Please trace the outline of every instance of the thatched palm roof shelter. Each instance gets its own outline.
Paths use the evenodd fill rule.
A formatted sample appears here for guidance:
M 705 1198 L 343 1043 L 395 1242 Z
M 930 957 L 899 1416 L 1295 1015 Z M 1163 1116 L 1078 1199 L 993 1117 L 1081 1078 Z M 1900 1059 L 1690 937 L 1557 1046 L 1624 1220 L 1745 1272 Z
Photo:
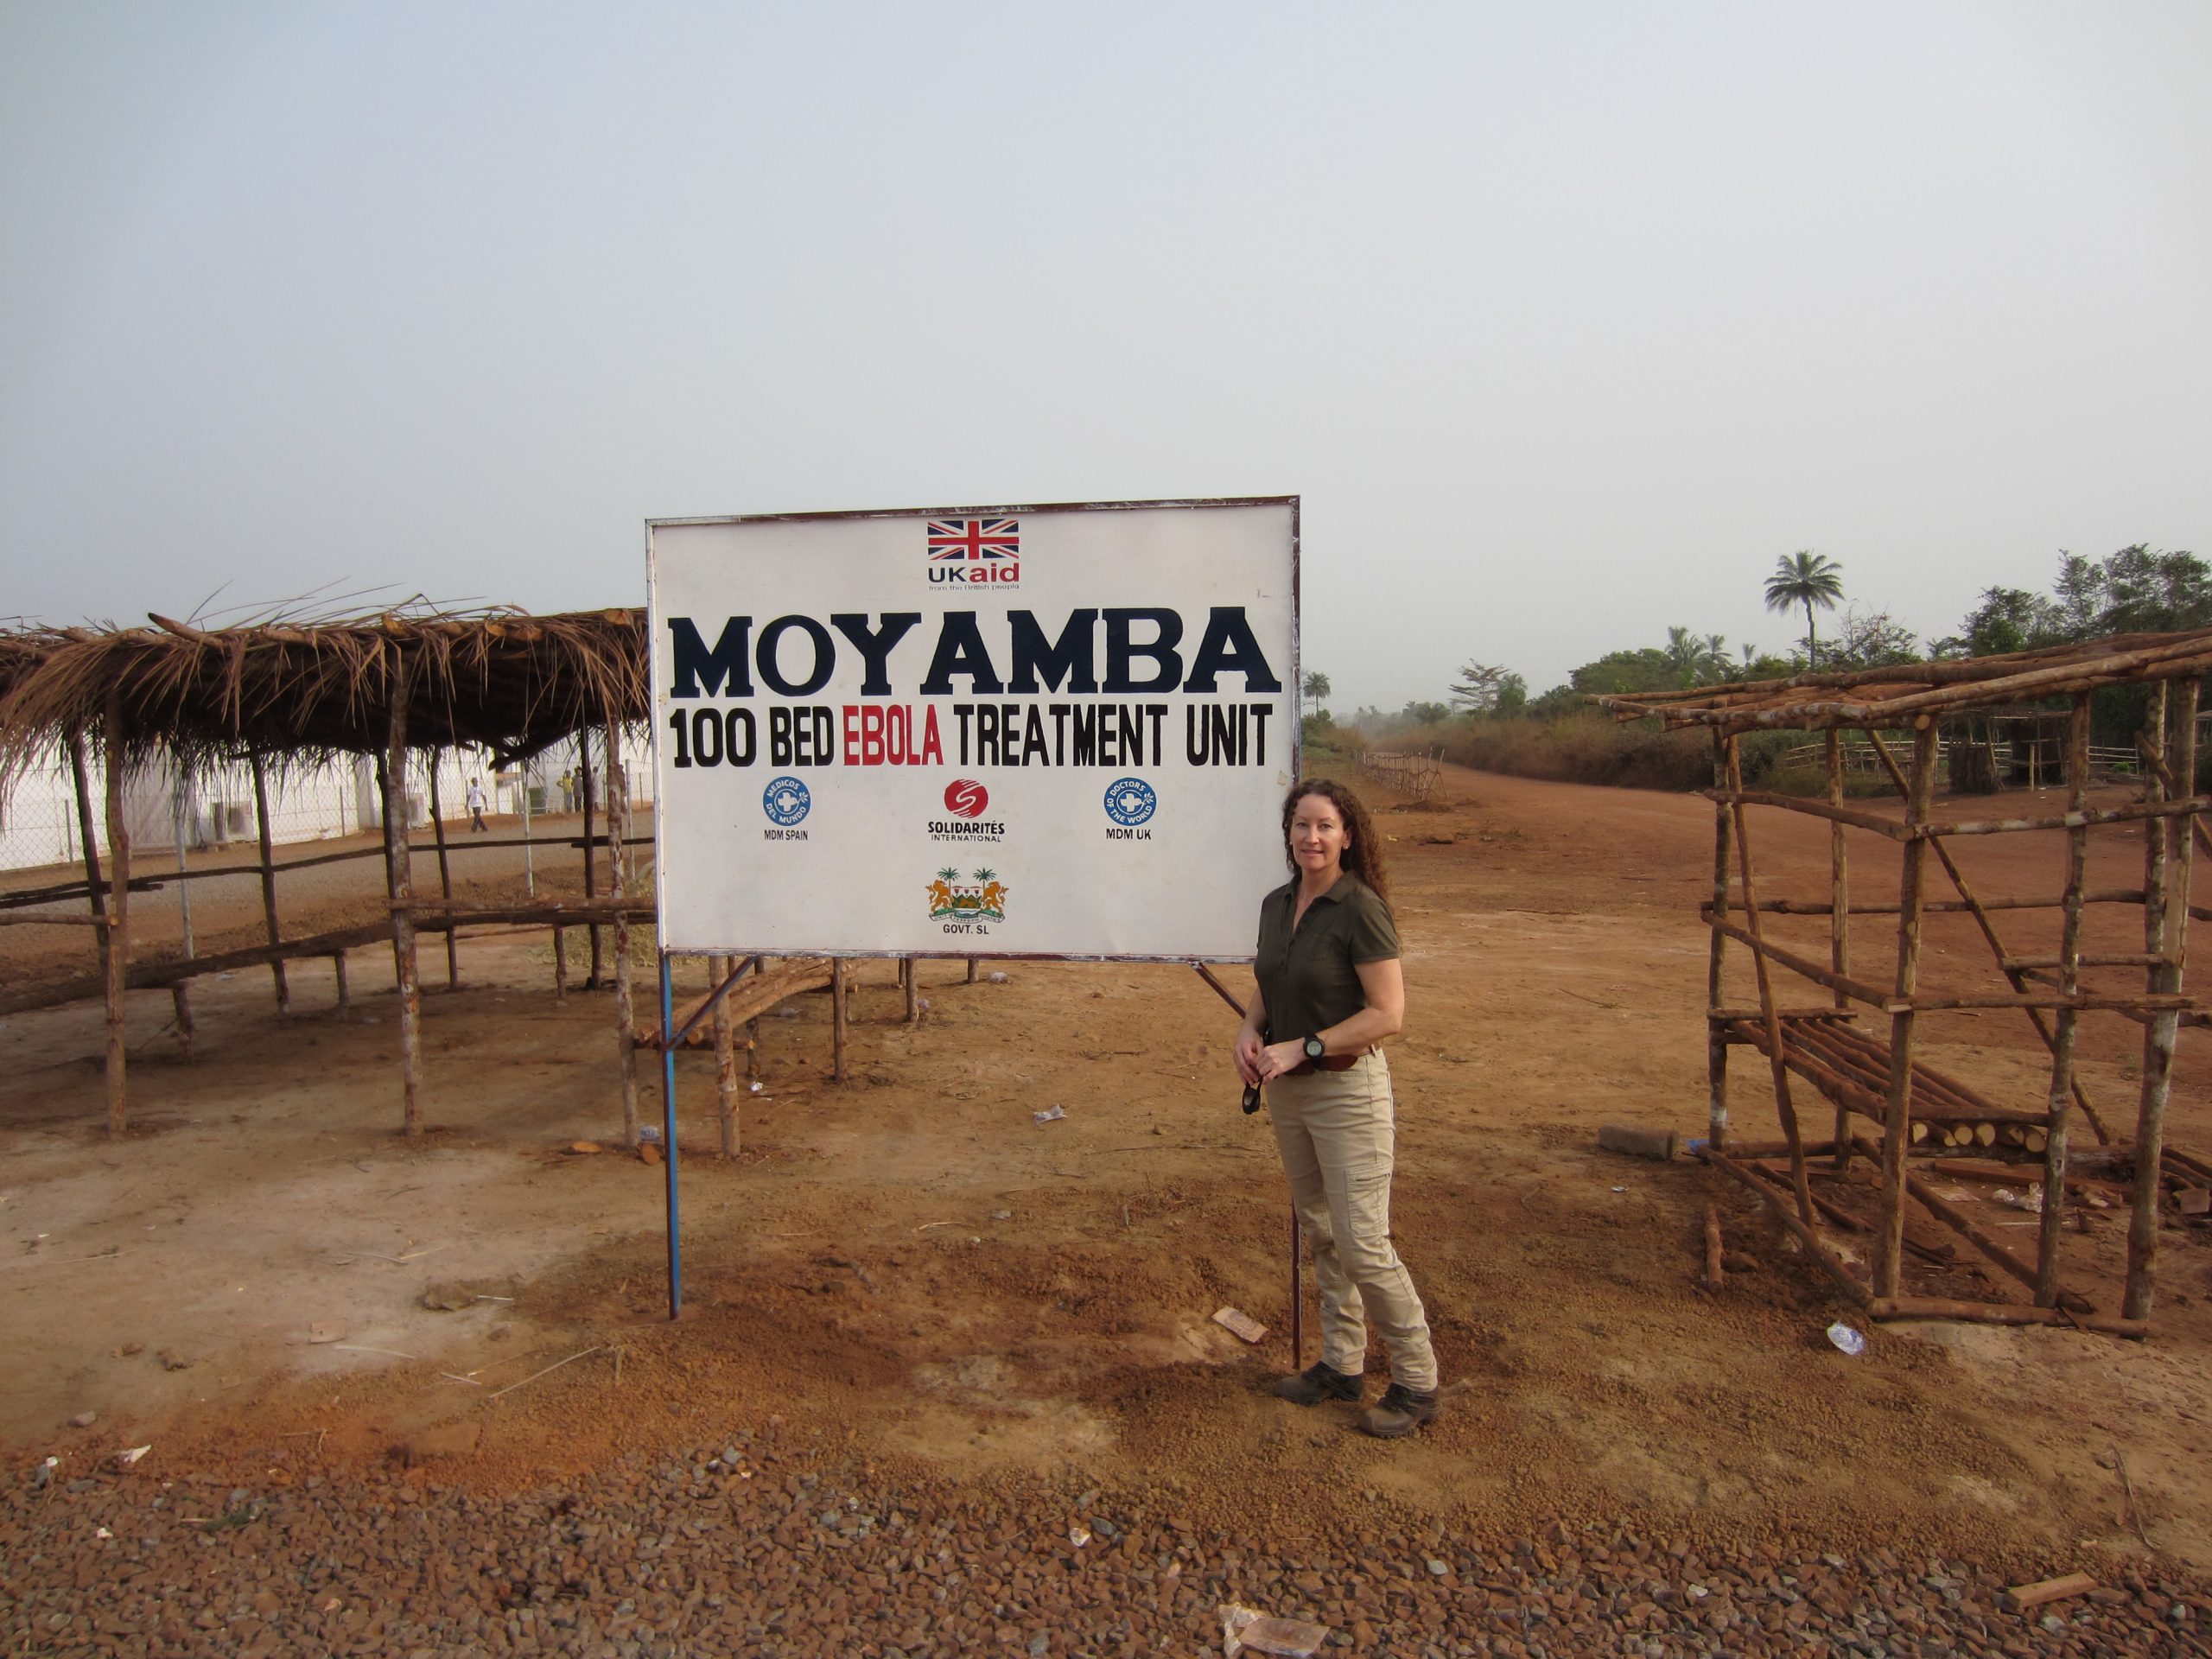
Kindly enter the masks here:
M 2212 804 L 2196 792 L 2199 692 L 2212 671 L 2212 630 L 2121 636 L 2022 653 L 1593 698 L 1624 721 L 1648 716 L 1713 734 L 1715 826 L 1707 982 L 1710 1160 L 1765 1201 L 1848 1295 L 1874 1319 L 1929 1317 L 2080 1325 L 2139 1337 L 2148 1330 L 2161 1211 L 2172 1189 L 2212 1183 L 2212 1164 L 2164 1145 L 2178 1026 L 2212 1023 L 2183 988 L 2189 919 L 2212 914 L 2189 903 L 2193 850 L 2212 845 L 2199 817 Z M 2065 810 L 2008 818 L 1939 814 L 1936 794 L 1943 719 L 2054 702 L 2063 709 Z M 1925 1013 L 2009 1009 L 2023 1014 L 2052 1057 L 2047 1094 L 2031 1106 L 2001 1104 L 2002 1084 L 1975 1089 L 1915 1058 L 1916 1022 Z M 2025 1261 L 1909 1170 L 1908 1156 L 1965 1145 L 2013 1156 L 2041 1189 L 2037 1253 Z M 2101 1313 L 2060 1281 L 2063 1219 L 2085 1166 L 2132 1179 L 2126 1278 L 2119 1314 Z M 2087 1014 L 2117 1014 L 2144 1028 L 2133 1142 L 2087 1154 L 2069 1150 L 2077 1116 L 2102 1141 L 2110 1139 L 2077 1075 L 2075 1027 Z M 1954 1229 L 1999 1273 L 2021 1282 L 2031 1300 L 2008 1301 L 1909 1293 L 1904 1281 L 1909 1204 Z M 1756 806 L 1811 815 L 1831 823 L 1830 890 L 1817 899 L 1761 896 L 1745 811 Z M 2055 893 L 1984 900 L 1950 849 L 1970 836 L 2024 831 L 2064 832 Z M 2091 694 L 2129 683 L 2145 686 L 2147 708 L 2133 759 L 2139 800 L 2089 804 Z M 1771 728 L 1825 733 L 1826 799 L 1745 789 L 1739 739 Z M 1729 1046 L 1756 1046 L 1766 1058 L 1783 1128 L 1786 1164 L 1768 1166 L 1731 1130 L 1726 1103 Z M 1968 913 L 1991 950 L 2004 988 L 1921 982 L 1923 918 L 1941 910 Z M 1846 828 L 1869 832 L 1899 848 L 1903 874 L 1893 899 L 1853 899 Z M 2088 836 L 2108 825 L 2143 837 L 2141 885 L 2091 890 L 2086 882 Z M 1858 1157 L 1875 1166 L 1876 1214 L 1848 1217 L 1809 1192 L 1807 1161 L 1827 1152 L 1840 1179 Z M 1904 803 L 1901 816 L 1847 802 L 1841 733 L 1859 729 Z M 1896 918 L 1895 977 L 1881 984 L 1853 963 L 1851 916 Z M 2083 948 L 2083 912 L 2094 905 L 2139 910 L 2142 949 Z M 2040 912 L 2056 921 L 2054 955 L 2009 946 L 1996 918 Z M 1832 1136 L 1815 1146 L 1802 1135 L 1792 1082 L 1808 1084 L 1835 1108 Z M 1746 948 L 1757 977 L 1756 1007 L 1725 1007 L 1724 967 L 1730 945 Z M 1865 1277 L 1819 1233 L 1826 1217 L 1871 1233 L 1873 1261 Z M 1789 916 L 1827 918 L 1826 960 L 1774 937 Z M 1830 1007 L 1783 1007 L 1776 980 L 1785 971 L 1829 992 Z M 1948 879 L 1955 901 L 1929 895 L 1930 854 Z M 1854 1006 L 1885 1021 L 1871 1031 L 1853 1027 Z M 1910 752 L 1893 755 L 1884 734 L 1910 733 Z
M 649 700 L 643 613 L 620 609 L 537 616 L 506 610 L 469 614 L 398 613 L 309 625 L 276 623 L 207 630 L 155 615 L 149 626 L 93 631 L 35 629 L 0 636 L 0 776 L 77 732 L 105 752 L 111 706 L 116 708 L 126 766 L 162 751 L 189 769 L 257 753 L 276 760 L 385 751 L 398 690 L 405 686 L 404 724 L 414 747 L 481 744 L 505 766 L 579 732 L 645 718 Z
M 72 764 L 85 846 L 85 881 L 36 896 L 85 899 L 102 945 L 99 981 L 57 986 L 25 1006 L 103 993 L 107 1006 L 109 1126 L 124 1127 L 124 1002 L 130 988 L 171 989 L 182 1038 L 192 1033 L 184 982 L 194 975 L 266 963 L 284 1004 L 286 958 L 333 956 L 344 999 L 344 950 L 374 938 L 391 938 L 402 999 L 400 1020 L 407 1129 L 419 1131 L 419 989 L 414 950 L 416 927 L 451 931 L 465 920 L 521 922 L 555 928 L 557 986 L 563 923 L 592 923 L 595 973 L 599 922 L 613 925 L 626 1123 L 636 1120 L 626 925 L 638 908 L 626 895 L 622 859 L 609 858 L 609 903 L 594 899 L 594 849 L 626 842 L 629 818 L 620 762 L 621 730 L 648 716 L 650 696 L 644 613 L 632 608 L 537 616 L 509 609 L 467 613 L 412 608 L 311 623 L 281 617 L 210 630 L 156 615 L 149 626 L 110 629 L 22 627 L 0 632 L 0 791 L 34 762 L 60 751 Z M 607 835 L 593 833 L 586 747 L 585 906 L 546 899 L 488 909 L 415 899 L 404 810 L 394 810 L 389 791 L 404 789 L 410 753 L 465 744 L 486 747 L 504 768 L 568 738 L 597 732 L 605 760 Z M 123 806 L 124 776 L 162 758 L 186 774 L 249 761 L 259 809 L 266 946 L 155 967 L 129 962 L 130 842 Z M 390 921 L 306 938 L 281 937 L 264 775 L 343 754 L 376 756 L 386 797 L 384 817 Z M 105 760 L 108 866 L 104 875 L 94 845 L 86 751 Z M 446 864 L 442 819 L 437 824 L 440 868 Z

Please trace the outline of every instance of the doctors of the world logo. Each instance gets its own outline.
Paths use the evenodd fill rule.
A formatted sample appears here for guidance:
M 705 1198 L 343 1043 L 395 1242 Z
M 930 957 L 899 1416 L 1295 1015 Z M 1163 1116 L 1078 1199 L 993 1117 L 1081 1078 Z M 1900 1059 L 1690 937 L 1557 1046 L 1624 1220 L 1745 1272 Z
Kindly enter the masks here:
M 1144 824 L 1154 815 L 1157 804 L 1156 791 L 1147 784 L 1136 777 L 1125 777 L 1116 780 L 1108 787 L 1103 798 L 1104 810 L 1116 824 L 1128 829 Z
M 767 785 L 762 798 L 764 809 L 770 820 L 777 825 L 787 828 L 797 825 L 805 819 L 810 809 L 810 795 L 805 785 L 795 777 L 786 775 L 775 778 Z

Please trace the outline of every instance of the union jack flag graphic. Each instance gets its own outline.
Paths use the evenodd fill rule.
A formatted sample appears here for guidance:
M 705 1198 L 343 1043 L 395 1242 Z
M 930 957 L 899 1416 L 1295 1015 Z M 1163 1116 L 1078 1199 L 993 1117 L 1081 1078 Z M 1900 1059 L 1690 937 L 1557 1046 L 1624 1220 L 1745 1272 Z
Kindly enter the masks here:
M 1018 519 L 1006 518 L 986 520 L 974 518 L 929 522 L 927 527 L 929 556 L 935 561 L 975 561 L 1018 558 Z

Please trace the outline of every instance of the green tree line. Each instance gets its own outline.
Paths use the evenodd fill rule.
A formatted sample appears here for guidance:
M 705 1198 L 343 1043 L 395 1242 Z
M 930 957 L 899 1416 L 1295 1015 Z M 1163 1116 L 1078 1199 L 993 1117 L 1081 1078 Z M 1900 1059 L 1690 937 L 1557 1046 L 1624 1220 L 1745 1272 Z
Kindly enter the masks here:
M 2156 551 L 2139 543 L 2099 559 L 2063 552 L 2048 592 L 1996 585 L 1984 591 L 1953 633 L 1925 640 L 1889 611 L 1847 601 L 1841 564 L 1808 550 L 1782 556 L 1763 590 L 1770 609 L 1804 614 L 1805 633 L 1780 655 L 1682 625 L 1669 626 L 1664 641 L 1613 649 L 1572 670 L 1565 682 L 1532 697 L 1522 676 L 1503 665 L 1470 660 L 1439 699 L 1413 699 L 1395 712 L 1363 705 L 1348 722 L 1371 735 L 1459 720 L 1557 718 L 1585 709 L 1588 695 L 1631 693 L 1783 677 L 1811 671 L 1849 671 L 1927 659 L 2010 653 L 2120 634 L 2212 626 L 2212 566 L 2190 551 Z M 1326 676 L 1311 676 L 1306 686 L 1310 706 L 1328 696 Z M 1835 613 L 1825 639 L 1817 632 L 1816 612 Z M 1318 708 L 1313 717 L 1325 728 L 1337 723 L 1328 710 Z

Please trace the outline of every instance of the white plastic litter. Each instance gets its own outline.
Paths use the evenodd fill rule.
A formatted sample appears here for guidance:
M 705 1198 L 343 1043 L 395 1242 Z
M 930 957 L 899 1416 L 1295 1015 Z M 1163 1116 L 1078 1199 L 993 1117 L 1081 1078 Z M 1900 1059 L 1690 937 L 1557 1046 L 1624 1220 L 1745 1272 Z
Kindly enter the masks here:
M 1866 1337 L 1856 1329 L 1840 1322 L 1836 1322 L 1828 1326 L 1826 1333 L 1829 1341 L 1840 1351 L 1848 1356 L 1858 1357 L 1863 1353 L 1866 1346 Z
M 1005 972 L 995 970 L 985 976 L 988 983 L 1002 984 L 1009 982 L 1010 976 Z
M 1078 1522 L 1070 1528 L 1068 1536 L 1072 1546 L 1080 1548 L 1087 1545 L 1092 1535 L 1088 1527 Z
M 1039 1125 L 1052 1122 L 1066 1120 L 1067 1115 L 1064 1105 L 1057 1103 L 1046 1109 L 1032 1113 L 1033 1121 Z
M 114 1461 L 118 1467 L 128 1467 L 137 1463 L 151 1451 L 150 1444 L 122 1450 L 114 1455 Z

